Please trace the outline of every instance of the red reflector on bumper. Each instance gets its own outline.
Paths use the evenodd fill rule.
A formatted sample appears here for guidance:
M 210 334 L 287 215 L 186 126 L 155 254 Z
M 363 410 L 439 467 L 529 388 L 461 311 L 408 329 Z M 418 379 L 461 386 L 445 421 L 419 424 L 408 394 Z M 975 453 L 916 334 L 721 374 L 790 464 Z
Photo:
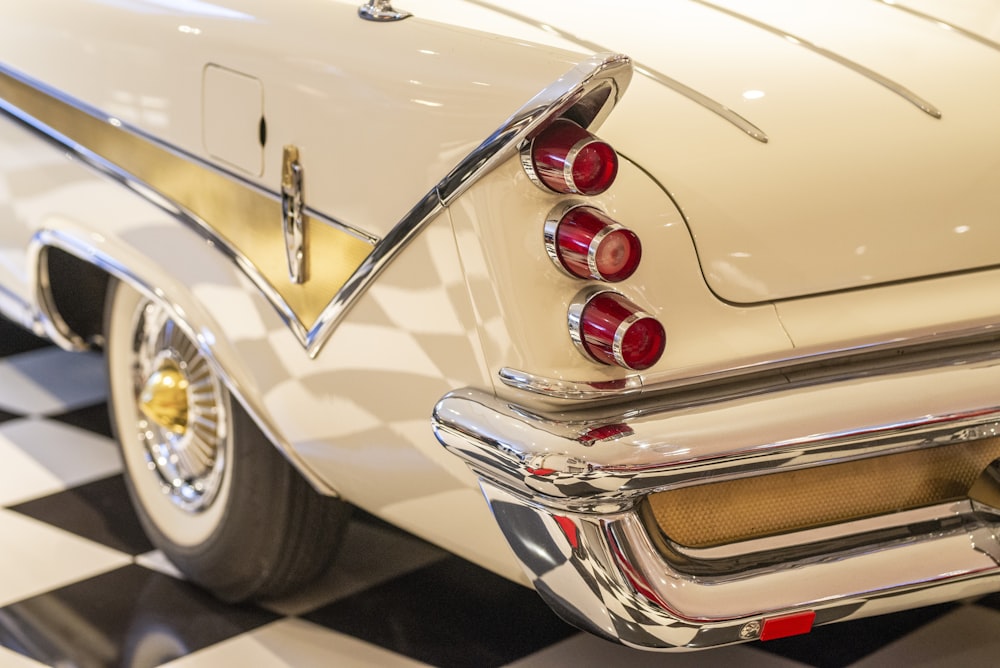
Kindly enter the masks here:
M 765 620 L 760 635 L 760 640 L 773 640 L 807 633 L 811 631 L 816 615 L 815 611 L 809 611 Z

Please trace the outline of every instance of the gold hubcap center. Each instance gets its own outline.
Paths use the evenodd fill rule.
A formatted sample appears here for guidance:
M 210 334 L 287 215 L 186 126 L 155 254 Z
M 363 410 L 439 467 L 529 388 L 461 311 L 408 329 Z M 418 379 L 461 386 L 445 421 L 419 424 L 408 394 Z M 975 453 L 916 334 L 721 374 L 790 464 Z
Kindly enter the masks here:
M 177 363 L 169 359 L 165 359 L 157 370 L 148 378 L 139 398 L 139 408 L 146 417 L 162 428 L 178 435 L 184 435 L 188 427 L 188 398 L 187 393 L 188 381 Z

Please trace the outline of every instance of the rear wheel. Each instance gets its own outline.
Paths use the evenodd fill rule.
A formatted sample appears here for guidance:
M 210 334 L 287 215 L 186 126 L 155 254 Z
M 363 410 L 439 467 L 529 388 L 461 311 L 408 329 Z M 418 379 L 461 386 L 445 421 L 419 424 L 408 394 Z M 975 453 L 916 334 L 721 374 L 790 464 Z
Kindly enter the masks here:
M 106 315 L 107 354 L 112 422 L 121 445 L 127 484 L 139 517 L 151 541 L 190 579 L 229 601 L 275 596 L 290 591 L 318 576 L 328 564 L 347 520 L 347 504 L 317 494 L 277 451 L 230 394 L 209 361 L 167 310 L 120 282 L 111 288 Z

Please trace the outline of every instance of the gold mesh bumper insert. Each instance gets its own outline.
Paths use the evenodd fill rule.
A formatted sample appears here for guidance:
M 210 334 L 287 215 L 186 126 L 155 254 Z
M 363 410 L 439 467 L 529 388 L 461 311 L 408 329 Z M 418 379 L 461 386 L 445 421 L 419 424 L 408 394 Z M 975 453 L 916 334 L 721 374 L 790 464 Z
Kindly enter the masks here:
M 690 487 L 652 494 L 648 500 L 659 529 L 671 540 L 687 547 L 706 547 L 831 524 L 910 509 L 965 497 L 972 484 L 989 463 L 1000 457 L 1000 437 L 811 468 Z

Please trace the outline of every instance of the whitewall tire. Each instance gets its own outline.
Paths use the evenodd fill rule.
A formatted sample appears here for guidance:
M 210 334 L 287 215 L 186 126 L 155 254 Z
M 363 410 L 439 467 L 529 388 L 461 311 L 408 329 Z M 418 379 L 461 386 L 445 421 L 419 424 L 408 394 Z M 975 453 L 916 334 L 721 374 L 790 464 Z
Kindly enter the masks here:
M 106 350 L 112 423 L 121 446 L 127 483 L 137 514 L 152 542 L 190 579 L 231 601 L 275 596 L 291 591 L 319 575 L 329 563 L 347 519 L 348 505 L 316 493 L 264 436 L 238 402 L 234 401 L 212 364 L 165 308 L 120 282 L 109 291 L 105 320 Z

